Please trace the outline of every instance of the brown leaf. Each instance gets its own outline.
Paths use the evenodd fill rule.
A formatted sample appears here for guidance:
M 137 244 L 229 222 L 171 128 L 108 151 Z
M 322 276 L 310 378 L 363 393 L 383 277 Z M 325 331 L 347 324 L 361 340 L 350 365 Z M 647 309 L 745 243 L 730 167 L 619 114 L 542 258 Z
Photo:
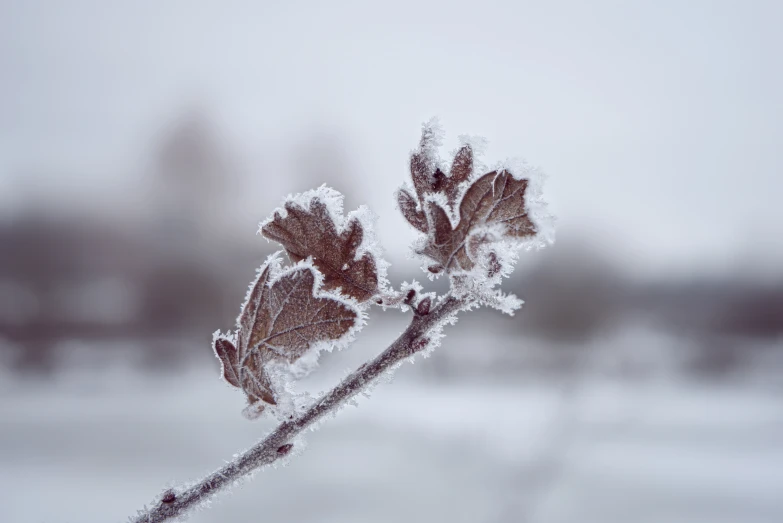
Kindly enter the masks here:
M 367 301 L 378 293 L 378 281 L 377 264 L 372 254 L 367 251 L 356 260 L 357 249 L 362 243 L 364 231 L 358 219 L 354 218 L 349 221 L 342 232 L 338 232 L 324 203 L 317 196 L 310 200 L 308 210 L 293 202 L 285 203 L 286 216 L 276 213 L 271 221 L 262 227 L 262 233 L 266 238 L 279 242 L 285 249 L 290 258 L 296 262 L 312 256 L 313 263 L 324 276 L 324 289 L 331 290 L 341 288 L 343 294 L 350 296 L 361 302 Z
M 226 338 L 218 338 L 215 343 L 215 351 L 223 365 L 224 378 L 231 384 L 240 388 L 246 393 L 250 405 L 262 401 L 269 404 L 277 404 L 275 392 L 267 370 L 267 364 L 274 361 L 295 362 L 317 342 L 338 340 L 357 324 L 358 312 L 345 303 L 319 291 L 316 285 L 316 271 L 311 267 L 296 268 L 275 279 L 277 263 L 270 261 L 264 268 L 252 288 L 238 318 L 237 349 Z
M 455 185 L 468 180 L 472 174 L 473 170 L 473 149 L 469 144 L 465 144 L 460 149 L 455 156 L 450 172 L 452 180 L 454 180 Z
M 426 233 L 428 230 L 428 226 L 426 217 L 424 213 L 421 209 L 417 209 L 418 204 L 415 198 L 405 189 L 400 189 L 397 194 L 399 207 L 403 215 L 410 224 L 419 231 Z
M 262 350 L 252 350 L 245 355 L 241 364 L 240 371 L 242 389 L 246 393 L 249 404 L 254 404 L 260 401 L 273 405 L 277 404 L 271 381 L 266 368 L 266 363 L 270 362 L 274 359 L 274 355 L 268 351 Z
M 238 354 L 236 348 L 231 341 L 225 338 L 216 338 L 214 342 L 214 349 L 217 356 L 221 363 L 222 369 L 222 375 L 226 382 L 235 387 L 241 388 L 238 367 Z
M 422 253 L 430 257 L 448 270 L 469 270 L 476 264 L 468 249 L 477 250 L 472 241 L 481 241 L 480 237 L 471 238 L 472 233 L 482 234 L 487 228 L 501 226 L 504 237 L 523 238 L 535 235 L 537 229 L 528 216 L 525 206 L 525 193 L 528 183 L 526 179 L 517 180 L 506 170 L 498 172 L 493 171 L 474 181 L 463 197 L 459 207 L 459 221 L 456 228 L 452 228 L 448 215 L 439 205 L 433 202 L 428 202 L 428 218 L 432 229 L 429 240 Z
M 437 165 L 434 153 L 437 142 L 432 128 L 425 127 L 418 149 L 411 156 L 411 175 L 416 196 L 402 188 L 398 193 L 398 202 L 403 215 L 416 229 L 428 234 L 427 242 L 420 252 L 438 262 L 428 267 L 429 272 L 437 274 L 444 270 L 471 270 L 481 256 L 486 256 L 487 271 L 495 275 L 502 269 L 496 252 L 492 250 L 492 244 L 504 238 L 523 238 L 533 236 L 538 232 L 528 215 L 525 206 L 525 195 L 528 179 L 517 180 L 506 170 L 490 172 L 471 182 L 475 166 L 473 147 L 466 143 L 457 151 L 447 176 Z M 456 227 L 452 226 L 451 217 L 458 221 Z
M 448 175 L 443 172 L 433 161 L 429 156 L 429 148 L 428 135 L 424 134 L 419 149 L 411 155 L 411 175 L 418 200 L 402 189 L 398 198 L 401 209 L 406 218 L 419 230 L 426 231 L 418 226 L 407 216 L 406 209 L 411 206 L 407 201 L 404 207 L 401 200 L 403 194 L 415 203 L 423 204 L 426 200 L 426 195 L 432 193 L 440 193 L 445 195 L 449 204 L 453 209 L 456 205 L 460 190 L 460 184 L 469 180 L 473 172 L 473 148 L 468 144 L 463 145 L 456 154 Z
M 248 346 L 267 349 L 292 363 L 303 355 L 312 344 L 320 341 L 338 339 L 357 323 L 357 314 L 355 310 L 340 301 L 327 296 L 314 297 L 315 275 L 311 268 L 301 268 L 293 271 L 275 281 L 269 290 L 266 300 L 263 304 L 266 321 L 255 324 Z
M 431 128 L 424 128 L 419 147 L 411 156 L 410 167 L 411 175 L 415 191 L 418 196 L 419 202 L 423 202 L 425 195 L 433 190 L 434 176 L 434 171 L 437 166 L 432 164 L 432 159 L 429 154 L 429 150 L 434 146 L 436 141 Z
M 473 152 L 471 146 L 466 144 L 462 146 L 457 153 L 452 164 L 449 177 L 437 169 L 433 178 L 433 191 L 445 194 L 449 203 L 453 208 L 456 204 L 460 189 L 460 184 L 468 180 L 473 172 Z
M 269 281 L 272 276 L 272 269 L 277 267 L 277 260 L 272 258 L 264 267 L 259 276 L 256 280 L 243 306 L 239 317 L 237 321 L 238 327 L 238 333 L 239 353 L 245 354 L 247 347 L 251 346 L 250 339 L 253 331 L 265 328 L 270 319 L 269 311 L 262 305 L 268 301 L 268 294 L 269 290 L 268 285 Z

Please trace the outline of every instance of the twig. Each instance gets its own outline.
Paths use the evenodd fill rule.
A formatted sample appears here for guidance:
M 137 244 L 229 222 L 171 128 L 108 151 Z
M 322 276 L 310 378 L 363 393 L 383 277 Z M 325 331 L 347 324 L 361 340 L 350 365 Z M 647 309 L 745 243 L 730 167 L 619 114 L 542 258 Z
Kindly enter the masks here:
M 428 334 L 466 306 L 466 300 L 448 296 L 425 315 L 420 312 L 415 314 L 406 330 L 385 350 L 372 361 L 361 366 L 297 418 L 282 423 L 269 435 L 220 469 L 210 474 L 195 484 L 186 488 L 167 490 L 153 502 L 151 508 L 140 511 L 137 516 L 131 518 L 131 523 L 160 523 L 183 515 L 255 470 L 272 463 L 289 453 L 292 448 L 291 440 L 325 416 L 336 412 L 345 402 L 366 389 L 381 375 L 398 363 L 424 349 L 429 343 Z

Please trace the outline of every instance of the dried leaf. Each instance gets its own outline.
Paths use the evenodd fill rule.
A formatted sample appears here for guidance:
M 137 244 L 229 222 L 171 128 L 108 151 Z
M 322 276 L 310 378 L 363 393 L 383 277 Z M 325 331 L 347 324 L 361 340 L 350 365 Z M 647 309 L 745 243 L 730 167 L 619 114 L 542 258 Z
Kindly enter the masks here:
M 268 363 L 276 361 L 294 362 L 306 353 L 315 343 L 339 340 L 359 322 L 359 313 L 346 302 L 318 289 L 316 268 L 303 266 L 278 275 L 279 266 L 274 258 L 264 267 L 252 288 L 238 318 L 237 348 L 226 338 L 218 337 L 215 342 L 215 351 L 223 366 L 223 377 L 231 384 L 242 389 L 246 393 L 250 405 L 262 401 L 269 404 L 277 404 L 276 396 L 268 371 Z
M 510 172 L 503 170 L 499 172 L 493 171 L 481 177 L 472 184 L 461 201 L 460 210 L 460 222 L 458 230 L 470 231 L 480 224 L 500 224 L 504 226 L 506 236 L 517 238 L 529 237 L 535 234 L 536 229 L 528 214 L 526 207 L 525 195 L 528 185 L 528 179 L 516 179 Z
M 328 296 L 316 297 L 313 292 L 315 284 L 315 275 L 312 269 L 306 267 L 292 271 L 274 282 L 266 294 L 267 298 L 262 305 L 264 310 L 263 321 L 255 323 L 250 339 L 249 347 L 269 350 L 292 363 L 304 354 L 311 345 L 319 341 L 340 339 L 357 322 L 357 314 L 355 310 L 344 303 Z
M 238 329 L 239 351 L 244 354 L 247 347 L 252 346 L 250 339 L 253 332 L 263 328 L 269 321 L 269 311 L 262 305 L 268 301 L 269 281 L 272 276 L 273 270 L 279 268 L 279 260 L 273 256 L 267 263 L 256 280 L 242 307 L 242 310 L 237 321 Z
M 426 228 L 422 228 L 409 219 L 406 210 L 412 206 L 416 209 L 416 202 L 420 205 L 426 201 L 426 195 L 434 193 L 440 193 L 446 196 L 446 200 L 452 208 L 456 207 L 462 184 L 470 179 L 473 172 L 474 159 L 472 147 L 468 144 L 463 145 L 456 154 L 448 176 L 437 166 L 435 159 L 431 158 L 430 144 L 424 135 L 419 149 L 411 155 L 411 175 L 418 200 L 414 199 L 405 189 L 401 189 L 398 196 L 401 210 L 411 224 L 422 232 L 426 232 Z M 402 197 L 406 198 L 404 207 Z M 407 201 L 408 197 L 412 202 Z
M 426 216 L 422 210 L 417 208 L 418 204 L 415 198 L 406 189 L 400 189 L 397 195 L 399 207 L 403 215 L 410 224 L 419 231 L 426 233 L 428 230 L 428 226 Z
M 274 355 L 268 351 L 255 349 L 247 353 L 240 364 L 241 387 L 246 394 L 248 399 L 248 403 L 252 405 L 261 401 L 268 404 L 277 405 L 272 383 L 267 371 L 266 364 L 274 360 Z
M 430 236 L 422 252 L 448 270 L 470 270 L 475 264 L 475 260 L 470 251 L 478 251 L 476 243 L 483 241 L 490 242 L 498 239 L 486 234 L 486 230 L 501 230 L 504 238 L 524 238 L 536 235 L 536 227 L 530 219 L 526 209 L 525 196 L 528 180 L 515 178 L 506 170 L 498 172 L 494 171 L 486 174 L 472 183 L 461 200 L 459 207 L 459 222 L 454 229 L 445 210 L 435 202 L 428 202 L 428 217 L 431 229 Z M 471 237 L 474 232 L 479 235 Z
M 362 225 L 357 218 L 350 219 L 343 230 L 339 233 L 325 205 L 317 196 L 310 200 L 308 210 L 291 201 L 285 204 L 286 216 L 276 213 L 272 219 L 262 227 L 262 233 L 266 238 L 279 242 L 285 249 L 290 258 L 296 262 L 311 257 L 314 264 L 324 276 L 324 289 L 329 290 L 341 288 L 342 293 L 361 302 L 367 301 L 378 293 L 378 278 L 377 263 L 371 252 L 365 252 L 357 259 L 357 250 L 362 243 L 364 232 Z
M 231 341 L 225 338 L 216 338 L 214 342 L 214 349 L 217 356 L 221 363 L 222 369 L 222 377 L 231 385 L 241 389 L 238 367 L 238 353 L 236 348 Z
M 422 135 L 418 149 L 411 155 L 410 168 L 413 185 L 420 202 L 424 202 L 424 196 L 433 190 L 434 176 L 434 172 L 437 167 L 431 154 L 432 149 L 437 146 L 438 142 L 433 129 L 430 126 L 423 129 Z
M 427 267 L 430 272 L 437 274 L 443 271 L 470 270 L 478 263 L 485 267 L 488 275 L 496 276 L 503 269 L 497 248 L 498 242 L 535 236 L 538 231 L 529 216 L 526 204 L 527 179 L 517 179 L 507 170 L 492 171 L 475 179 L 474 171 L 476 166 L 473 146 L 467 142 L 457 151 L 447 174 L 440 169 L 436 151 L 439 144 L 439 131 L 435 126 L 425 125 L 419 147 L 412 153 L 410 165 L 415 195 L 403 188 L 398 193 L 398 202 L 403 215 L 416 229 L 427 234 L 426 241 L 418 252 L 433 259 L 436 263 Z
M 452 164 L 449 177 L 444 175 L 438 168 L 433 177 L 433 188 L 434 192 L 440 192 L 446 195 L 449 205 L 453 207 L 456 205 L 459 194 L 461 184 L 469 179 L 473 171 L 473 152 L 471 146 L 466 144 L 459 149 Z

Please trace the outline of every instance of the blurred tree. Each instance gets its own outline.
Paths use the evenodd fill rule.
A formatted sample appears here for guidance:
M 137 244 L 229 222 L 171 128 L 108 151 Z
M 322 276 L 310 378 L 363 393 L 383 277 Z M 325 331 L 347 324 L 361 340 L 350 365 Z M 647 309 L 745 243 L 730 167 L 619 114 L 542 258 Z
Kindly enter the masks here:
M 192 253 L 196 249 L 202 248 L 218 235 L 225 215 L 225 202 L 230 193 L 229 188 L 237 172 L 236 165 L 226 148 L 219 140 L 214 123 L 202 109 L 187 109 L 173 124 L 153 150 L 153 175 L 154 231 L 164 250 L 169 253 L 174 249 Z
M 346 150 L 347 146 L 341 136 L 335 132 L 327 129 L 321 129 L 311 133 L 295 143 L 290 151 L 290 170 L 291 174 L 290 187 L 285 190 L 289 192 L 301 192 L 318 187 L 324 184 L 339 190 L 355 183 L 355 176 Z M 351 208 L 356 205 L 351 199 L 351 195 L 346 195 L 345 208 Z
M 612 328 L 623 311 L 622 304 L 629 285 L 608 260 L 602 257 L 596 249 L 577 241 L 560 241 L 557 249 L 543 251 L 538 264 L 527 271 L 516 292 L 529 303 L 525 308 L 525 313 L 516 324 L 526 332 L 557 341 L 584 342 L 601 331 Z

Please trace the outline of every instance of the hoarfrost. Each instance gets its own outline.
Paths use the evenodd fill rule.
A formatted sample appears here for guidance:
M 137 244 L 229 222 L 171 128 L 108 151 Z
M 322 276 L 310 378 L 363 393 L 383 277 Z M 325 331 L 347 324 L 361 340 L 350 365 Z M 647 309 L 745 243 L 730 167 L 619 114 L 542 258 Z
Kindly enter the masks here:
M 280 208 L 276 209 L 260 226 L 261 233 L 269 240 L 276 241 L 284 246 L 290 259 L 295 262 L 311 257 L 316 268 L 325 275 L 325 287 L 329 290 L 340 288 L 342 293 L 355 297 L 362 305 L 375 295 L 388 291 L 387 271 L 389 264 L 383 258 L 383 253 L 374 231 L 377 217 L 364 205 L 343 216 L 343 194 L 324 185 L 316 189 L 287 197 Z
M 533 239 L 524 245 L 525 248 L 543 248 L 555 242 L 556 217 L 551 212 L 543 196 L 543 187 L 548 176 L 538 167 L 531 165 L 524 159 L 517 157 L 512 157 L 498 164 L 495 169 L 508 171 L 515 179 L 528 179 L 528 184 L 525 196 L 527 212 L 530 218 L 537 228 L 537 233 Z
M 433 117 L 423 124 L 420 143 L 418 149 L 427 163 L 430 170 L 434 172 L 441 165 L 438 152 L 443 143 L 445 132 L 440 122 L 438 117 Z
M 514 159 L 500 163 L 490 172 L 480 160 L 487 143 L 482 137 L 460 136 L 460 146 L 453 152 L 449 171 L 444 168 L 437 152 L 443 134 L 438 124 L 428 123 L 423 126 L 420 145 L 411 155 L 411 186 L 406 184 L 397 191 L 398 207 L 409 223 L 421 233 L 413 244 L 413 252 L 427 263 L 421 267 L 432 280 L 445 272 L 463 288 L 459 292 L 475 297 L 479 303 L 510 313 L 522 304 L 516 297 L 506 296 L 493 288 L 511 274 L 521 249 L 540 248 L 554 241 L 554 220 L 542 197 L 543 173 L 520 160 Z
M 312 297 L 317 300 L 325 298 L 340 303 L 356 313 L 356 319 L 351 327 L 337 339 L 324 339 L 309 343 L 306 352 L 293 361 L 282 358 L 273 359 L 265 366 L 276 395 L 277 405 L 267 406 L 272 414 L 281 421 L 286 419 L 314 401 L 312 395 L 308 391 L 296 392 L 295 382 L 305 377 L 318 367 L 319 354 L 324 351 L 340 350 L 349 346 L 355 340 L 356 334 L 367 324 L 367 314 L 355 299 L 336 292 L 323 290 L 323 276 L 312 263 L 312 259 L 308 258 L 278 273 L 269 284 L 270 287 L 283 278 L 302 270 L 308 270 L 316 277 L 312 290 Z
M 288 197 L 259 227 L 264 236 L 283 245 L 293 265 L 284 268 L 280 250 L 268 257 L 247 291 L 234 332 L 213 334 L 213 349 L 220 362 L 223 380 L 246 393 L 249 405 L 242 413 L 252 419 L 267 411 L 284 423 L 249 451 L 216 474 L 231 487 L 269 464 L 284 465 L 306 447 L 303 432 L 316 429 L 346 405 L 358 405 L 359 397 L 368 397 L 378 383 L 391 381 L 397 369 L 406 361 L 413 363 L 418 355 L 427 358 L 442 342 L 445 326 L 457 323 L 457 313 L 485 305 L 511 315 L 524 303 L 512 294 L 503 294 L 498 287 L 511 274 L 521 248 L 539 248 L 554 241 L 554 220 L 542 197 L 543 173 L 519 160 L 506 160 L 489 172 L 480 159 L 486 147 L 486 139 L 462 135 L 448 168 L 437 155 L 444 134 L 436 118 L 423 125 L 419 147 L 411 153 L 411 180 L 396 192 L 398 207 L 408 222 L 421 233 L 414 244 L 415 255 L 427 259 L 425 270 L 431 279 L 446 273 L 451 286 L 447 294 L 425 293 L 418 281 L 404 282 L 396 292 L 387 281 L 387 264 L 374 232 L 375 216 L 365 205 L 345 215 L 342 194 L 326 186 Z M 346 347 L 367 322 L 366 309 L 371 300 L 384 308 L 397 306 L 404 312 L 413 310 L 413 322 L 389 348 L 345 377 L 341 384 L 316 399 L 310 393 L 296 391 L 295 383 L 317 367 L 320 351 Z M 168 489 L 155 501 L 158 508 L 172 500 L 184 489 Z M 186 502 L 183 510 L 208 504 L 208 494 Z M 210 475 L 193 488 L 211 487 L 216 475 Z M 148 513 L 146 509 L 136 520 L 141 522 Z M 242 471 L 234 465 L 242 460 Z M 246 459 L 254 460 L 247 469 Z
M 473 275 L 466 273 L 464 274 L 456 275 L 452 277 L 452 291 L 455 297 L 469 300 L 481 305 L 496 309 L 506 314 L 513 316 L 515 311 L 521 308 L 524 302 L 513 294 L 505 294 L 499 289 L 494 288 L 491 281 L 483 279 L 483 274 Z
M 213 347 L 222 367 L 223 377 L 228 383 L 245 391 L 250 404 L 242 413 L 251 420 L 267 410 L 280 419 L 286 418 L 311 401 L 309 394 L 294 392 L 293 383 L 306 375 L 316 367 L 319 353 L 323 350 L 341 349 L 351 343 L 357 332 L 366 324 L 366 314 L 355 299 L 323 288 L 323 277 L 309 258 L 286 268 L 280 267 L 279 252 L 269 257 L 251 286 L 237 322 L 237 332 L 232 335 L 223 335 L 218 332 L 213 336 Z

